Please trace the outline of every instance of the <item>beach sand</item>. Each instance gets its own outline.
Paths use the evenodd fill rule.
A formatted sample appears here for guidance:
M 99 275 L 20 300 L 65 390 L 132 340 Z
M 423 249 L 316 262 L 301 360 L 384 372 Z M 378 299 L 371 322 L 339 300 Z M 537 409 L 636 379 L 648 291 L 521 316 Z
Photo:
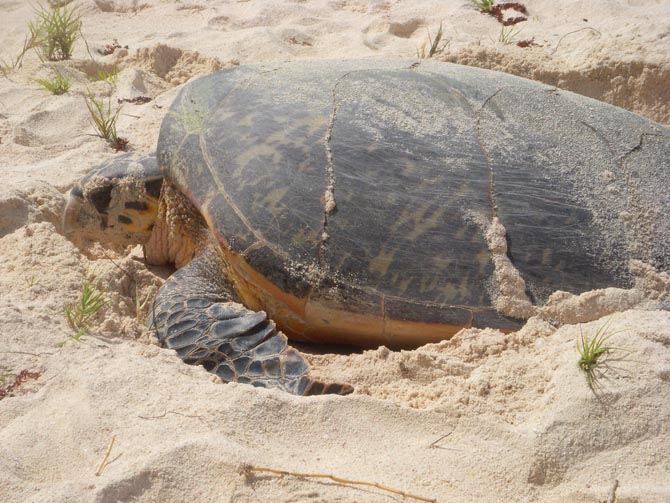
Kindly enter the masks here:
M 318 0 L 247 1 L 88 0 L 79 2 L 83 34 L 70 61 L 44 64 L 29 50 L 21 66 L 0 79 L 0 373 L 5 388 L 21 370 L 37 373 L 0 400 L 0 502 L 374 502 L 413 501 L 374 484 L 440 502 L 579 502 L 658 503 L 670 501 L 670 276 L 648 272 L 635 291 L 607 290 L 557 298 L 551 309 L 560 326 L 533 317 L 520 332 L 506 335 L 493 329 L 462 331 L 450 340 L 409 351 L 378 349 L 348 353 L 311 353 L 314 375 L 356 386 L 353 396 L 294 397 L 278 391 L 221 383 L 202 368 L 184 365 L 172 350 L 161 349 L 136 316 L 171 271 L 145 266 L 140 246 L 127 251 L 77 247 L 63 235 L 61 217 L 69 188 L 95 165 L 117 154 L 94 134 L 83 97 L 88 91 L 114 99 L 152 97 L 146 104 L 125 103 L 117 127 L 136 155 L 154 150 L 161 120 L 180 87 L 194 77 L 239 64 L 318 58 L 412 57 L 442 23 L 446 45 L 436 59 L 506 71 L 616 104 L 667 125 L 670 121 L 670 3 L 661 0 L 569 1 L 528 0 L 528 20 L 516 25 L 516 40 L 535 40 L 527 49 L 499 42 L 501 24 L 466 1 Z M 62 307 L 78 297 L 83 276 L 95 271 L 110 301 L 95 317 L 90 333 L 74 341 Z M 595 394 L 577 365 L 576 343 L 581 334 L 592 335 L 606 324 L 615 348 Z M 0 0 L 0 55 L 6 62 L 19 54 L 34 12 L 28 2 Z M 55 97 L 34 81 L 53 76 L 57 68 L 73 81 L 69 93 Z M 321 474 L 373 484 L 357 485 L 331 479 L 253 472 L 254 467 L 301 473 Z M 120 70 L 115 83 L 94 80 L 101 71 Z M 100 54 L 116 40 L 119 47 L 107 56 Z

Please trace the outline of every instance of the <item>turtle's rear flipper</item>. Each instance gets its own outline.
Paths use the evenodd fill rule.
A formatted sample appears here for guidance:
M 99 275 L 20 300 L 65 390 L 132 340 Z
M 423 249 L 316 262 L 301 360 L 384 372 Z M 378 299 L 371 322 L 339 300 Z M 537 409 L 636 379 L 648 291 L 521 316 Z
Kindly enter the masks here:
M 248 383 L 256 386 L 282 389 L 290 393 L 301 395 L 330 394 L 347 394 L 353 391 L 352 386 L 335 383 L 327 384 L 315 380 L 308 376 L 309 366 L 301 354 L 289 346 L 285 335 L 277 331 L 274 322 L 268 320 L 264 312 L 251 311 L 235 301 L 233 290 L 217 266 L 215 252 L 211 250 L 200 255 L 170 277 L 159 291 L 154 302 L 151 324 L 155 327 L 160 342 L 169 348 L 174 349 L 185 362 L 191 364 L 200 364 L 226 382 Z

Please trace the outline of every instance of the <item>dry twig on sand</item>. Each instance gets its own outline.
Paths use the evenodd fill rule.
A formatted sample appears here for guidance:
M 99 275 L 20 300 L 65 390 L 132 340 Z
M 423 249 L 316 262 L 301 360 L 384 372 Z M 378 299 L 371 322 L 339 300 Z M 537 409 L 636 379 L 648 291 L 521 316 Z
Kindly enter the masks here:
M 113 436 L 109 445 L 106 453 L 105 456 L 96 471 L 95 476 L 100 476 L 106 465 L 108 460 L 115 441 L 115 436 Z
M 339 483 L 351 485 L 362 485 L 372 487 L 408 498 L 431 503 L 437 503 L 437 499 L 431 499 L 409 493 L 373 482 L 351 480 L 327 474 L 311 474 L 272 469 L 272 468 L 257 467 L 252 465 L 243 465 L 241 472 L 246 475 L 249 475 L 256 472 L 261 472 L 273 474 L 281 476 L 291 476 L 301 478 L 308 478 L 329 479 Z
M 611 488 L 609 496 L 607 500 L 602 502 L 603 503 L 616 503 L 617 498 L 616 497 L 616 493 L 619 483 L 618 479 L 614 479 L 613 482 L 612 488 Z

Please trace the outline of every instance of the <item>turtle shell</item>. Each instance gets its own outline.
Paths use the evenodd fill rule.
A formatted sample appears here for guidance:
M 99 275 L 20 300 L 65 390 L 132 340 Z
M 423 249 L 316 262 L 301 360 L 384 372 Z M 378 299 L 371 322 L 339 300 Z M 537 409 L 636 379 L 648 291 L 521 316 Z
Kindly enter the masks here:
M 501 292 L 487 226 L 496 219 L 506 228 L 506 256 L 525 283 L 523 294 L 529 303 L 542 303 L 556 289 L 576 293 L 596 288 L 632 285 L 629 259 L 638 258 L 666 271 L 670 265 L 670 201 L 670 133 L 660 125 L 615 107 L 541 84 L 497 72 L 432 61 L 361 61 L 304 62 L 239 67 L 203 77 L 187 85 L 179 94 L 162 124 L 158 148 L 159 161 L 167 179 L 184 192 L 202 213 L 219 242 L 237 290 L 248 308 L 265 309 L 288 335 L 300 339 L 371 345 L 408 346 L 446 338 L 465 326 L 517 329 L 521 321 L 498 312 L 495 307 Z

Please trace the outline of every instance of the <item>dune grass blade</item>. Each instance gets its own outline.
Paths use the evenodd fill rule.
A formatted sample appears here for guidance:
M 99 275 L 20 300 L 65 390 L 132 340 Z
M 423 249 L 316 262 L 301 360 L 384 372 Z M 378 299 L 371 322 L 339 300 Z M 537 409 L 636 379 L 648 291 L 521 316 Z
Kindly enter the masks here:
M 493 7 L 495 2 L 494 0 L 470 0 L 473 5 L 481 11 L 486 12 L 490 11 Z
M 81 17 L 76 6 L 71 8 L 64 2 L 59 1 L 47 6 L 41 5 L 35 8 L 35 21 L 29 23 L 29 29 L 32 37 L 39 41 L 36 47 L 40 59 L 50 61 L 70 59 L 74 49 L 74 45 L 79 35 L 79 30 L 81 23 Z
M 578 361 L 578 365 L 581 371 L 585 374 L 588 384 L 592 389 L 598 385 L 598 376 L 596 372 L 599 366 L 605 365 L 603 358 L 612 351 L 621 350 L 621 348 L 608 345 L 607 342 L 612 336 L 622 331 L 608 333 L 608 329 L 610 322 L 609 320 L 597 329 L 595 334 L 591 337 L 585 336 L 582 332 L 577 342 L 577 349 L 580 357 Z
M 511 26 L 507 27 L 502 25 L 499 37 L 499 42 L 501 42 L 505 45 L 509 45 L 515 42 L 516 38 L 520 33 L 520 29 L 515 29 Z
M 28 51 L 37 47 L 40 42 L 32 32 L 31 35 L 25 37 L 23 47 L 19 55 L 9 60 L 4 59 L 0 59 L 0 71 L 4 77 L 8 77 L 9 74 L 22 66 L 23 58 Z
M 97 277 L 93 274 L 89 274 L 83 279 L 81 291 L 78 301 L 65 305 L 64 309 L 66 320 L 69 326 L 78 332 L 72 337 L 78 341 L 89 327 L 90 322 L 92 317 L 108 302 L 105 294 L 99 287 Z
M 70 81 L 58 71 L 57 76 L 50 80 L 44 79 L 38 79 L 36 82 L 55 95 L 61 95 L 66 93 L 70 89 L 71 85 Z
M 101 99 L 97 99 L 91 92 L 85 97 L 86 105 L 91 117 L 92 124 L 98 136 L 106 140 L 114 145 L 118 140 L 116 123 L 122 107 L 118 106 L 112 113 L 111 98 L 107 98 L 106 103 Z
M 117 84 L 118 78 L 119 73 L 118 68 L 115 66 L 109 70 L 102 68 L 99 69 L 96 75 L 90 77 L 90 80 L 97 82 L 101 81 L 105 81 L 114 86 Z
M 431 58 L 436 55 L 442 54 L 445 50 L 449 42 L 444 42 L 442 46 L 440 47 L 443 35 L 443 26 L 444 25 L 440 24 L 435 39 L 432 39 L 429 30 L 428 33 L 429 43 L 430 47 L 426 50 L 428 44 L 423 44 L 420 49 L 417 49 L 417 57 L 421 59 Z

